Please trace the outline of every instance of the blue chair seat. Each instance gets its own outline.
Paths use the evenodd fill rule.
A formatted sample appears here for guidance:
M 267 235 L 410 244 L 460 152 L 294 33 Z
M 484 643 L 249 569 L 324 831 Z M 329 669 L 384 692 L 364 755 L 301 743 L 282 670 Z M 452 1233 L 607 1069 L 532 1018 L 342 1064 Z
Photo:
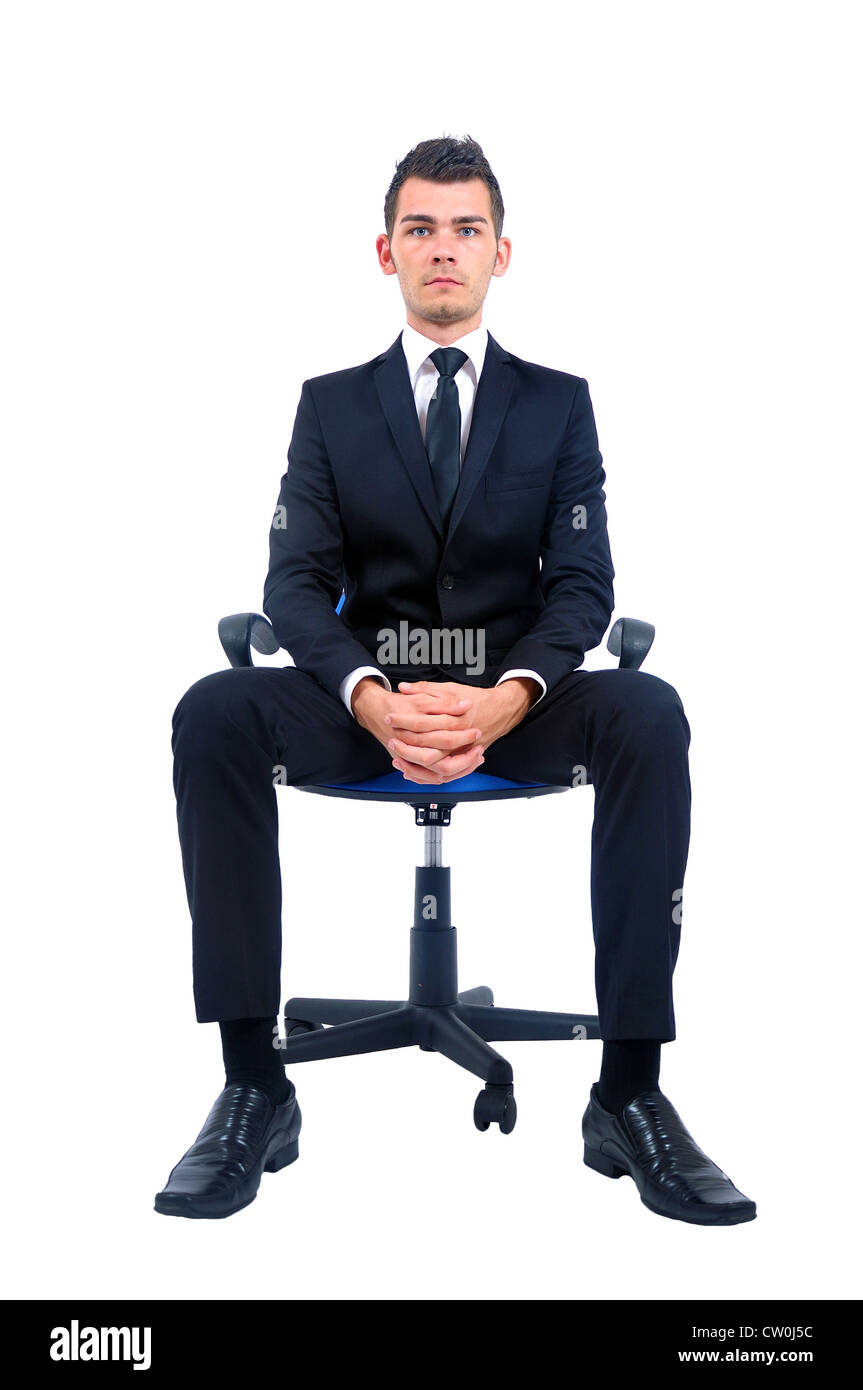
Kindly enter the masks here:
M 477 772 L 437 785 L 413 782 L 396 770 L 372 779 L 300 786 L 297 790 L 364 800 L 399 801 L 413 805 L 435 803 L 455 804 L 460 801 L 477 801 L 518 797 L 527 797 L 570 790 L 569 786 L 561 786 L 538 782 L 524 782 Z

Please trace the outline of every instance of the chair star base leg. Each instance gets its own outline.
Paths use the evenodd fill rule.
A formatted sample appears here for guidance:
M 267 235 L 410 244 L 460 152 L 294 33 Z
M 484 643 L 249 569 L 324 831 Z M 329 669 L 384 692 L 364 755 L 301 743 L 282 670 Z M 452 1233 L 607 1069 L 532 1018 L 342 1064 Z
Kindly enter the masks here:
M 600 1037 L 598 1016 L 494 1007 L 477 1002 L 464 1002 L 459 995 L 460 1002 L 457 1010 L 460 1018 L 485 1040 L 511 1040 L 596 1039 Z
M 347 999 L 337 1000 L 314 998 L 294 997 L 286 1002 L 284 1013 L 286 1019 L 307 1020 L 329 1025 L 345 1023 L 398 1009 L 402 1006 L 402 1001 L 364 1000 Z
M 576 1039 L 599 1038 L 598 1016 L 502 1008 L 474 1001 L 492 996 L 487 986 L 461 992 L 453 1005 L 431 1005 L 392 1001 L 335 1000 L 294 997 L 285 1006 L 285 1039 L 279 1050 L 285 1067 L 297 1062 L 416 1046 L 426 1051 L 436 1051 L 493 1085 L 512 1085 L 512 1066 L 489 1045 L 490 1040 Z

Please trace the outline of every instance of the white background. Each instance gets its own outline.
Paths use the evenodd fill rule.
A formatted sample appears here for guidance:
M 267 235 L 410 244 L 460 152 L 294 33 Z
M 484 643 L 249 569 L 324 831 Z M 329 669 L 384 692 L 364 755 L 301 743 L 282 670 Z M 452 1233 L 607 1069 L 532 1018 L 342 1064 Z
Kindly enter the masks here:
M 171 2 L 7 6 L 2 22 L 3 386 L 6 805 L 3 1140 L 6 1292 L 13 1297 L 528 1299 L 859 1296 L 859 559 L 860 377 L 859 54 L 853 4 L 471 4 L 373 9 Z M 754 1223 L 710 1231 L 651 1214 L 628 1179 L 612 1183 L 583 1166 L 580 1125 L 601 1044 L 501 1044 L 514 1066 L 520 1119 L 512 1136 L 473 1128 L 475 1077 L 417 1049 L 294 1067 L 304 1119 L 299 1163 L 263 1181 L 255 1203 L 226 1222 L 165 1220 L 152 1199 L 198 1131 L 223 1082 L 218 1024 L 196 1024 L 191 989 L 191 937 L 171 785 L 171 712 L 189 684 L 226 664 L 215 634 L 220 615 L 261 607 L 269 529 L 303 378 L 364 362 L 392 344 L 405 320 L 397 278 L 382 275 L 373 250 L 394 165 L 418 141 L 445 133 L 479 140 L 501 184 L 513 254 L 508 274 L 491 282 L 482 320 L 506 350 L 588 378 L 605 466 L 617 615 L 645 617 L 658 631 L 645 667 L 677 688 L 691 724 L 692 835 L 675 995 L 677 1039 L 663 1049 L 662 1085 L 696 1140 L 759 1207 Z M 458 809 L 446 838 L 463 986 L 490 983 L 500 1003 L 588 1011 L 595 1007 L 589 892 L 590 787 L 562 797 Z M 280 791 L 285 938 L 282 993 L 403 997 L 414 877 L 422 842 L 407 807 L 362 805 Z M 587 670 L 615 663 L 603 646 L 586 657 Z

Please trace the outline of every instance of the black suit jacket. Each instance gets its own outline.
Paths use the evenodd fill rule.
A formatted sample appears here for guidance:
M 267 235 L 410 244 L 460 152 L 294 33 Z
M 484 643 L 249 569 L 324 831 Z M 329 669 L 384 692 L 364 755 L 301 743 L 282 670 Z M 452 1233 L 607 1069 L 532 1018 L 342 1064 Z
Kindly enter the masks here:
M 392 681 L 443 678 L 489 687 L 507 667 L 528 667 L 542 674 L 549 691 L 600 642 L 613 613 L 613 569 L 607 532 L 603 466 L 586 379 L 525 361 L 502 349 L 489 332 L 457 495 L 444 533 L 401 340 L 366 364 L 304 380 L 270 537 L 270 561 L 262 604 L 278 639 L 296 663 L 336 696 L 342 679 L 358 665 L 377 665 Z M 480 674 L 463 665 L 380 664 L 380 631 L 414 629 L 484 629 L 485 668 Z M 345 602 L 339 615 L 334 610 L 344 588 Z

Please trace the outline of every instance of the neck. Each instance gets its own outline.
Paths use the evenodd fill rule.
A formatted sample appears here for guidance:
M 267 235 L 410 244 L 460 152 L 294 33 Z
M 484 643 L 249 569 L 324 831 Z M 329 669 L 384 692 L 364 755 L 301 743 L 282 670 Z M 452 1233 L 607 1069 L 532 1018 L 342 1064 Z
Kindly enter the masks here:
M 468 333 L 480 327 L 481 321 L 481 314 L 473 316 L 469 319 L 446 324 L 439 324 L 416 316 L 408 311 L 407 318 L 407 323 L 419 333 L 440 346 L 447 346 L 460 339 Z

